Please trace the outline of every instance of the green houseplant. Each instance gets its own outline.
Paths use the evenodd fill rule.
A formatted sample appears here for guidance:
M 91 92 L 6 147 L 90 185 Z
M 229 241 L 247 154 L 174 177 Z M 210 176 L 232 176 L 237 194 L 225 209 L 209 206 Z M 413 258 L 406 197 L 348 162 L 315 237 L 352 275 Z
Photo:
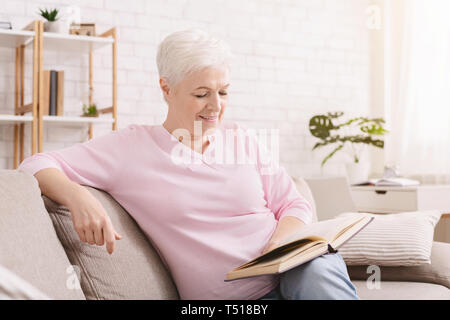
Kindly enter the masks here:
M 85 117 L 98 117 L 99 115 L 98 110 L 96 106 L 96 104 L 93 104 L 88 106 L 85 104 L 83 104 L 83 112 L 82 116 Z
M 38 9 L 40 10 L 39 14 L 48 21 L 51 22 L 57 21 L 59 19 L 58 14 L 59 10 L 55 8 L 55 9 L 50 10 L 46 9 Z
M 366 165 L 363 169 L 360 163 L 360 158 L 361 149 L 357 146 L 371 146 L 383 149 L 384 145 L 383 137 L 388 131 L 384 128 L 385 120 L 381 118 L 356 117 L 346 121 L 339 119 L 345 114 L 342 112 L 336 112 L 317 115 L 313 116 L 309 122 L 309 129 L 311 134 L 321 140 L 314 145 L 313 150 L 327 146 L 333 145 L 334 149 L 321 161 L 321 168 L 338 152 L 342 150 L 348 145 L 353 164 L 347 165 L 347 171 L 351 183 L 356 183 L 357 180 L 363 180 L 368 178 L 360 176 L 368 176 L 369 165 Z M 358 167 L 359 173 L 350 173 L 349 170 L 357 170 L 352 168 Z
M 49 32 L 63 33 L 67 33 L 69 32 L 69 28 L 67 24 L 67 21 L 63 21 L 60 16 L 59 14 L 60 10 L 55 8 L 53 9 L 39 9 L 39 13 L 37 13 L 47 21 L 44 24 L 44 31 Z

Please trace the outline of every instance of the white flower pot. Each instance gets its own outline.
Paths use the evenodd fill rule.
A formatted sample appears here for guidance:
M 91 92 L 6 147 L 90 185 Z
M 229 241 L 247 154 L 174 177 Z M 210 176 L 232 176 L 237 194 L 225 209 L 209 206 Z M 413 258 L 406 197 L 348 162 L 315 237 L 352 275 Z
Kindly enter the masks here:
M 59 20 L 55 21 L 46 21 L 44 24 L 44 31 L 47 32 L 52 32 L 56 33 L 69 34 L 69 29 L 70 27 L 67 21 L 62 20 Z
M 361 183 L 367 181 L 369 176 L 370 170 L 370 163 L 368 162 L 362 162 L 356 163 L 352 162 L 354 163 L 347 163 L 346 166 L 346 170 L 348 179 L 350 184 L 354 184 Z

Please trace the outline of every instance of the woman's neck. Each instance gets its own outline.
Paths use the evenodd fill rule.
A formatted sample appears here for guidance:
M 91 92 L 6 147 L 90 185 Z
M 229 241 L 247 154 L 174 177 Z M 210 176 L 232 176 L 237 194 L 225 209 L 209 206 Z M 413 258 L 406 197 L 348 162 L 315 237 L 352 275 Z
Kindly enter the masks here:
M 179 136 L 178 141 L 182 143 L 198 153 L 202 153 L 205 151 L 209 144 L 209 140 L 208 140 L 207 136 L 203 135 L 201 136 L 195 135 L 188 130 L 186 129 L 190 134 L 190 139 L 187 138 L 189 137 Z M 165 121 L 162 125 L 169 133 L 173 135 L 173 132 L 178 128 L 174 126 L 172 126 Z M 200 149 L 200 145 L 201 147 L 201 152 Z

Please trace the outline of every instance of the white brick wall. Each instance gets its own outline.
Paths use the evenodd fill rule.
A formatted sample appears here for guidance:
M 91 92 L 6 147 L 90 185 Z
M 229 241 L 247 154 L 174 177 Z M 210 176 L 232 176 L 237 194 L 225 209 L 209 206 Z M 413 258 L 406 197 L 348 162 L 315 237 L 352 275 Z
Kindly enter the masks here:
M 236 57 L 231 76 L 230 101 L 226 116 L 252 128 L 280 128 L 280 161 L 293 176 L 313 176 L 323 174 L 345 174 L 343 163 L 348 159 L 343 155 L 337 155 L 321 172 L 320 163 L 327 150 L 312 152 L 311 148 L 316 141 L 309 135 L 308 124 L 310 116 L 318 113 L 341 110 L 350 115 L 369 114 L 369 71 L 368 31 L 365 26 L 365 10 L 370 0 L 150 0 L 41 0 L 2 0 L 0 19 L 12 21 L 14 28 L 21 28 L 37 17 L 38 8 L 76 5 L 80 7 L 83 22 L 95 22 L 99 33 L 113 26 L 118 27 L 118 99 L 119 129 L 131 123 L 154 124 L 164 122 L 167 108 L 160 93 L 155 59 L 157 45 L 166 35 L 177 30 L 193 27 L 203 28 L 226 40 L 232 47 Z M 44 60 L 44 68 L 60 68 L 66 70 L 66 114 L 76 115 L 81 112 L 81 102 L 87 102 L 88 90 L 88 57 L 71 54 L 47 53 Z M 111 50 L 106 48 L 94 53 L 94 101 L 101 106 L 110 105 L 111 93 Z M 13 113 L 14 99 L 13 86 L 14 52 L 0 48 L 0 113 Z M 45 129 L 45 151 L 61 148 L 87 139 L 87 128 L 52 126 Z M 0 125 L 0 168 L 12 168 L 13 125 Z M 101 125 L 94 128 L 94 136 L 109 132 L 111 126 Z M 30 128 L 27 127 L 25 156 L 30 156 Z M 27 72 L 27 101 L 31 96 L 31 73 Z M 31 52 L 27 56 L 27 66 L 30 71 Z

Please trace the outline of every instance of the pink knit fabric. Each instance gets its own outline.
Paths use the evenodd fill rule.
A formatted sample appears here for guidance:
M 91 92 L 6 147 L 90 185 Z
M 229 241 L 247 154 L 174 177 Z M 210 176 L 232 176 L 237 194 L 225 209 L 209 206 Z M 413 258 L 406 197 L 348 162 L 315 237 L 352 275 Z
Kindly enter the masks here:
M 64 172 L 72 181 L 104 190 L 117 200 L 136 221 L 155 247 L 172 275 L 182 299 L 256 299 L 263 296 L 275 287 L 279 280 L 276 274 L 224 282 L 226 273 L 260 254 L 274 231 L 280 218 L 287 216 L 297 217 L 307 224 L 313 219 L 311 205 L 299 194 L 293 181 L 283 168 L 270 160 L 254 138 L 237 139 L 237 147 L 244 145 L 246 155 L 250 155 L 251 148 L 257 148 L 257 163 L 215 163 L 208 160 L 219 151 L 219 138 L 226 136 L 225 130 L 238 133 L 237 137 L 246 137 L 246 130 L 234 123 L 223 122 L 214 135 L 209 138 L 211 143 L 203 154 L 194 151 L 180 142 L 161 125 L 131 125 L 103 136 L 56 151 L 36 154 L 24 160 L 18 169 L 34 174 L 43 168 L 56 168 Z M 174 151 L 187 153 L 195 160 L 191 163 L 180 163 L 174 160 Z M 264 172 L 269 165 L 274 170 Z M 225 154 L 231 147 L 225 146 Z

